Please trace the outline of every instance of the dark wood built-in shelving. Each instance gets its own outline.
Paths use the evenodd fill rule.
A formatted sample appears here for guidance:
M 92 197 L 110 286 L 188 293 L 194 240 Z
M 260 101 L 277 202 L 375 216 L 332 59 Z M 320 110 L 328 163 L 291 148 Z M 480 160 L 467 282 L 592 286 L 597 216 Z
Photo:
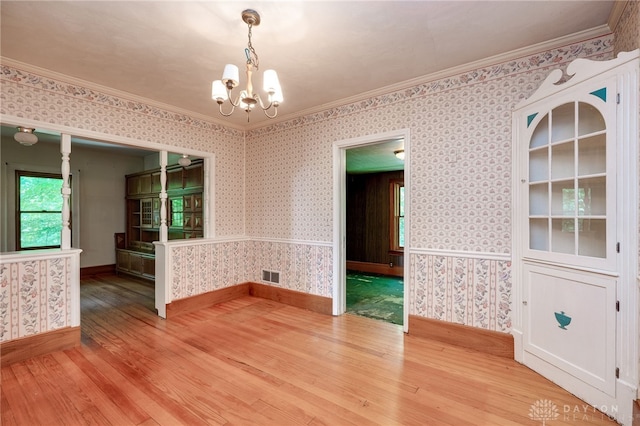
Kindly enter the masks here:
M 161 173 L 159 168 L 126 176 L 126 223 L 125 248 L 116 248 L 116 271 L 153 279 L 155 274 L 155 258 L 153 242 L 159 240 L 161 209 L 160 195 L 161 187 Z M 166 172 L 167 211 L 168 239 L 203 238 L 203 199 L 204 177 L 202 160 L 194 160 L 190 166 L 184 167 L 176 165 L 167 167 Z

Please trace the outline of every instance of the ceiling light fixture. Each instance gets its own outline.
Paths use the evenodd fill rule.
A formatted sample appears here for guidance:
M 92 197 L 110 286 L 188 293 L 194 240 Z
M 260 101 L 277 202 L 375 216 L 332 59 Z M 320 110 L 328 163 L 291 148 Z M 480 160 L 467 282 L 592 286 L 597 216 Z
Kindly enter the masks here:
M 191 161 L 187 154 L 183 154 L 181 158 L 178 159 L 178 164 L 183 167 L 186 167 L 190 165 L 191 163 Z
M 32 146 L 38 142 L 38 137 L 33 133 L 35 130 L 34 128 L 30 128 L 19 126 L 21 127 L 17 127 L 17 131 L 14 136 L 14 139 L 21 144 L 25 146 Z
M 283 101 L 283 95 L 277 75 L 274 70 L 265 70 L 263 77 L 263 86 L 268 95 L 268 103 L 266 107 L 258 94 L 253 93 L 252 74 L 254 70 L 258 70 L 259 64 L 258 56 L 251 43 L 252 27 L 260 25 L 260 16 L 255 10 L 247 9 L 242 12 L 242 19 L 248 26 L 248 45 L 245 49 L 246 63 L 247 86 L 234 101 L 231 92 L 239 83 L 239 71 L 237 66 L 228 63 L 224 69 L 222 80 L 215 80 L 212 84 L 212 98 L 218 103 L 221 116 L 230 116 L 238 106 L 244 109 L 247 113 L 247 123 L 249 120 L 250 112 L 258 104 L 268 118 L 276 118 L 278 105 Z M 223 110 L 223 104 L 227 99 L 231 105 L 231 109 L 227 114 Z M 273 107 L 274 112 L 271 116 L 268 111 Z
M 402 149 L 394 151 L 394 155 L 399 159 L 404 161 L 405 157 L 405 154 L 404 149 Z

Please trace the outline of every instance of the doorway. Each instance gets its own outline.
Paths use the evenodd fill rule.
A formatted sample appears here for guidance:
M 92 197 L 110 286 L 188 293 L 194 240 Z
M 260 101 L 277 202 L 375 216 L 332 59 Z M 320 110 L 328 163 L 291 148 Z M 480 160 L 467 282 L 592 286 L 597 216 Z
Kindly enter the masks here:
M 408 241 L 409 193 L 409 133 L 407 129 L 336 142 L 334 148 L 334 273 L 336 279 L 334 289 L 334 315 L 353 313 L 399 324 L 407 331 L 409 282 L 402 277 L 409 277 L 408 255 L 404 243 Z M 394 210 L 393 184 L 402 183 L 402 191 L 403 211 Z M 399 160 L 394 151 L 401 151 L 405 153 L 404 161 Z M 394 237 L 401 241 L 402 247 L 393 244 Z

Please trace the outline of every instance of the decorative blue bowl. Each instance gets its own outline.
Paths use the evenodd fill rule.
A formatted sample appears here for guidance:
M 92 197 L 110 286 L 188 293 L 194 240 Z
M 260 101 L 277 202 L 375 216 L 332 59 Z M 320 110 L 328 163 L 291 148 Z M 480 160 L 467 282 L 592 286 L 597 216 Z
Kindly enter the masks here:
M 564 311 L 559 312 L 561 313 L 555 312 L 555 317 L 557 321 L 560 325 L 559 324 L 559 328 L 566 330 L 566 326 L 568 326 L 571 322 L 572 318 L 566 315 L 565 315 Z

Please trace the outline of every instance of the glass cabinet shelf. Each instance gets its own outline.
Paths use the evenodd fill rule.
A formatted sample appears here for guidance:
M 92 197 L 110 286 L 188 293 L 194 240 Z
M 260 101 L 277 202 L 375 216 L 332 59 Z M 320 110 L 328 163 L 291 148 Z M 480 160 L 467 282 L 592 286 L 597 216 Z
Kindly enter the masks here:
M 538 123 L 531 136 L 528 153 L 528 168 L 529 186 L 528 203 L 529 249 L 582 256 L 603 257 L 606 251 L 607 187 L 606 129 L 604 119 L 598 109 L 589 104 L 581 102 L 570 102 L 551 109 Z M 589 123 L 583 123 L 586 118 Z

